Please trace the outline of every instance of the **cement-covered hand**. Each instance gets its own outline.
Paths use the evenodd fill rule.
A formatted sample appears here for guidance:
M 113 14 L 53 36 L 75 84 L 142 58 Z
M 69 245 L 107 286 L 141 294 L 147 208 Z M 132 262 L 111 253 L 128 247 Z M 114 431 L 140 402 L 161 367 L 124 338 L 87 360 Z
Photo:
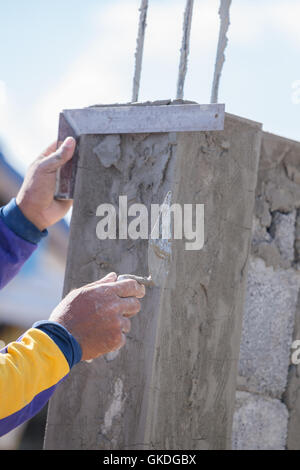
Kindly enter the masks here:
M 56 149 L 57 143 L 50 145 L 31 165 L 26 175 L 22 186 L 17 196 L 16 200 L 17 204 L 25 217 L 37 227 L 41 231 L 54 224 L 64 217 L 72 205 L 72 201 L 60 201 L 54 200 L 54 196 L 56 181 L 56 173 L 59 168 L 72 158 L 76 144 L 75 138 L 69 137 Z
M 80 344 L 82 351 L 82 360 L 88 360 L 121 348 L 125 343 L 125 333 L 129 333 L 131 325 L 130 318 L 138 313 L 141 307 L 139 299 L 145 296 L 145 287 L 134 280 L 130 279 L 122 281 L 117 281 L 117 274 L 111 273 L 102 279 L 70 292 L 56 308 L 50 316 L 49 321 L 57 322 L 66 328 Z

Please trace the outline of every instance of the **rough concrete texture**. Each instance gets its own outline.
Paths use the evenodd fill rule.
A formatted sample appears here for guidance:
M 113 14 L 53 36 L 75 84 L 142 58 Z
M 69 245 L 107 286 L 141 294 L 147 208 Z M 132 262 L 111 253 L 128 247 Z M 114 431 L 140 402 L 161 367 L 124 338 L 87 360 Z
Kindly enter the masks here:
M 219 11 L 220 21 L 220 27 L 218 43 L 214 74 L 212 90 L 211 97 L 211 103 L 217 103 L 218 101 L 219 88 L 220 82 L 223 66 L 225 62 L 225 51 L 227 46 L 228 40 L 227 35 L 230 23 L 230 15 L 229 15 L 231 3 L 232 0 L 221 0 Z
M 184 86 L 187 70 L 188 64 L 188 60 L 190 45 L 190 37 L 192 21 L 193 12 L 194 0 L 187 0 L 184 14 L 183 29 L 183 33 L 180 58 L 178 77 L 177 84 L 177 99 L 183 99 L 184 91 Z
M 299 271 L 300 267 L 300 209 L 297 209 L 296 217 L 295 236 L 295 246 L 294 244 L 295 250 L 295 259 L 296 267 Z
M 95 215 L 98 205 L 105 202 L 117 205 L 120 193 L 129 195 L 130 202 L 141 202 L 149 207 L 151 203 L 161 203 L 168 191 L 172 190 L 173 202 L 205 204 L 205 245 L 201 251 L 184 251 L 185 240 L 175 240 L 173 247 L 173 256 L 169 276 L 163 289 L 155 288 L 149 289 L 142 303 L 142 311 L 133 321 L 126 345 L 121 351 L 87 363 L 78 364 L 57 391 L 50 403 L 45 446 L 49 449 L 222 449 L 230 447 L 243 308 L 261 133 L 260 125 L 227 114 L 224 131 L 213 133 L 193 133 L 120 136 L 121 159 L 112 158 L 111 164 L 100 155 L 104 136 L 85 137 L 80 144 L 80 158 L 71 228 L 69 252 L 64 292 L 99 278 L 111 271 L 148 276 L 147 255 L 147 240 L 112 240 L 99 241 L 95 236 L 98 219 Z
M 283 397 L 283 400 L 287 407 L 289 412 L 289 418 L 288 427 L 289 431 L 286 446 L 288 450 L 300 450 L 300 365 L 291 364 L 290 362 L 288 374 L 288 384 Z M 299 295 L 296 313 L 293 341 L 300 339 L 300 297 Z M 290 351 L 294 353 L 294 350 Z
M 133 83 L 132 102 L 138 102 L 141 74 L 144 45 L 145 33 L 147 24 L 146 22 L 147 18 L 148 6 L 148 0 L 142 0 L 141 5 L 139 10 L 140 12 L 139 24 L 138 33 L 136 44 L 135 61 L 135 66 Z
M 299 170 L 300 150 L 300 143 L 268 133 L 263 133 L 255 202 L 255 219 L 253 225 L 252 248 L 252 254 L 263 259 L 267 266 L 272 266 L 276 269 L 281 268 L 286 269 L 297 263 L 297 248 L 300 244 L 298 241 L 299 233 L 295 231 L 297 210 L 300 206 L 300 187 L 297 176 Z
M 236 401 L 236 410 L 234 415 L 233 428 L 232 446 L 234 450 L 284 450 L 286 441 L 287 433 L 288 412 L 285 405 L 281 401 L 245 392 L 237 392 Z
M 276 245 L 283 260 L 287 261 L 291 266 L 294 261 L 295 257 L 295 233 L 296 213 L 296 209 L 290 213 L 286 214 L 283 214 L 279 212 L 274 212 L 272 223 L 270 228 L 270 232 L 275 244 Z
M 237 397 L 247 397 L 243 400 L 237 399 L 237 413 L 235 417 L 235 448 L 261 448 L 261 442 L 265 448 L 272 448 L 274 436 L 280 437 L 280 449 L 285 446 L 284 438 L 286 431 L 286 419 L 280 424 L 279 413 L 269 406 L 264 410 L 264 420 L 269 423 L 264 432 L 259 432 L 257 428 L 257 417 L 261 417 L 262 400 L 272 397 L 283 399 L 289 412 L 287 448 L 300 448 L 300 413 L 299 372 L 298 367 L 290 364 L 291 351 L 290 347 L 293 339 L 300 339 L 298 295 L 300 282 L 298 267 L 300 248 L 300 221 L 299 217 L 300 195 L 299 175 L 300 163 L 300 143 L 267 133 L 263 133 L 255 202 L 255 216 L 253 221 L 252 244 L 252 256 L 248 277 L 248 281 L 240 356 L 238 384 L 238 390 L 265 394 L 258 399 L 257 394 L 242 395 L 238 392 Z
M 264 132 L 263 136 L 256 194 L 256 198 L 262 199 L 270 211 L 279 211 L 283 213 L 288 213 L 293 211 L 296 207 L 300 207 L 300 185 L 298 179 L 299 165 L 300 143 Z
M 241 377 L 238 384 L 248 391 L 265 394 L 274 397 L 280 398 L 285 389 L 286 384 L 294 324 L 294 320 L 300 284 L 300 277 L 291 270 L 276 270 L 272 267 L 267 267 L 262 259 L 255 258 L 251 260 L 248 272 L 248 278 L 242 338 L 240 352 L 239 373 Z

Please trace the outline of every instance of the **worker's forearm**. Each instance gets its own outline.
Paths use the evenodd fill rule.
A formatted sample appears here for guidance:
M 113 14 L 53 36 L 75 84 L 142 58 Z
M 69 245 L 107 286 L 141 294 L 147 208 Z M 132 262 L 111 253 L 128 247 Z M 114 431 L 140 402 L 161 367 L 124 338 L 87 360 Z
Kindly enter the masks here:
M 4 287 L 19 271 L 25 262 L 31 255 L 36 250 L 37 244 L 43 237 L 47 235 L 47 231 L 41 232 L 24 216 L 16 204 L 14 198 L 10 203 L 0 209 L 0 289 Z
M 80 361 L 82 354 L 80 346 L 64 327 L 54 322 L 43 321 L 37 323 L 18 340 L 10 344 L 0 352 L 0 437 L 32 417 L 46 404 L 60 382 L 66 377 L 73 365 Z

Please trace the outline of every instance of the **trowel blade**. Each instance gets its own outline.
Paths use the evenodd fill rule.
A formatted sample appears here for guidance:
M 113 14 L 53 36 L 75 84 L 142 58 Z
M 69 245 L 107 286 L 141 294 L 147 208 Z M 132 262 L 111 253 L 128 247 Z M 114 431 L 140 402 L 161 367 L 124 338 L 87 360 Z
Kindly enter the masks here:
M 155 286 L 159 287 L 163 285 L 168 275 L 170 266 L 172 252 L 171 235 L 172 237 L 171 215 L 170 210 L 172 193 L 168 192 L 162 204 L 159 209 L 159 214 L 153 226 L 148 244 L 148 267 L 151 278 Z

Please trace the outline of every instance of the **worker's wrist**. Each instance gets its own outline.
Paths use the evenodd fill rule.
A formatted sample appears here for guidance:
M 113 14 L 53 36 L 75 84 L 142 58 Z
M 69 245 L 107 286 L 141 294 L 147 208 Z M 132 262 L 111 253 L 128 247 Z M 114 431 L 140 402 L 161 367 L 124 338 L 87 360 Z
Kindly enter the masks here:
M 47 236 L 48 232 L 46 229 L 42 231 L 38 228 L 26 217 L 18 206 L 14 197 L 6 206 L 1 208 L 0 212 L 0 216 L 3 220 L 6 225 L 17 235 L 27 241 L 31 243 L 36 244 L 40 242 L 43 237 Z
M 51 321 L 37 321 L 32 327 L 42 330 L 45 333 L 55 342 L 64 355 L 69 365 L 70 369 L 76 364 L 81 361 L 82 357 L 82 353 L 81 346 L 71 333 L 63 326 L 57 322 Z
M 24 198 L 19 194 L 18 194 L 16 198 L 16 203 L 18 207 L 23 214 L 38 230 L 42 232 L 47 229 L 49 225 L 44 218 L 43 212 L 40 212 L 40 208 L 39 201 L 35 203 Z

